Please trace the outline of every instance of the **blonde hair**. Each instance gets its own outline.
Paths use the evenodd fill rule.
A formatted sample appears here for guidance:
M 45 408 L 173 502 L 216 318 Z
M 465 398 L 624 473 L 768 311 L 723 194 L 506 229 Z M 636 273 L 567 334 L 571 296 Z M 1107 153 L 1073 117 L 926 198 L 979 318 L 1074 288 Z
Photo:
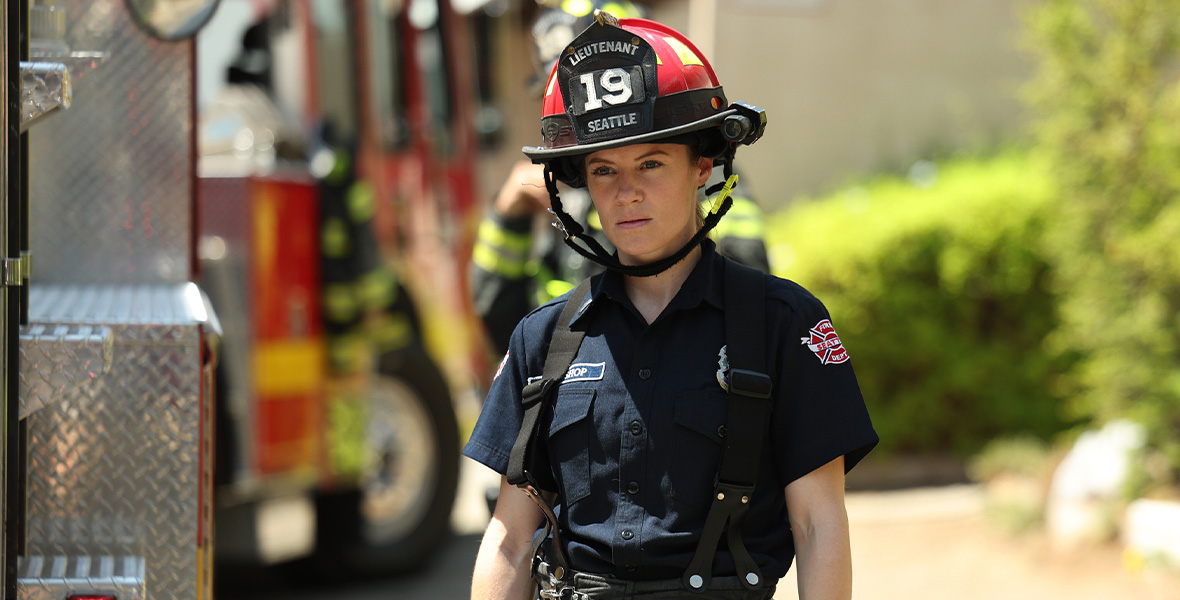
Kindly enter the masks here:
M 704 226 L 706 217 L 706 203 L 700 201 L 700 194 L 694 193 L 693 201 L 696 205 L 696 224 L 698 229 Z M 695 161 L 698 166 L 704 158 L 695 146 L 687 146 L 688 150 L 688 156 L 691 163 Z M 709 184 L 706 182 L 706 186 Z

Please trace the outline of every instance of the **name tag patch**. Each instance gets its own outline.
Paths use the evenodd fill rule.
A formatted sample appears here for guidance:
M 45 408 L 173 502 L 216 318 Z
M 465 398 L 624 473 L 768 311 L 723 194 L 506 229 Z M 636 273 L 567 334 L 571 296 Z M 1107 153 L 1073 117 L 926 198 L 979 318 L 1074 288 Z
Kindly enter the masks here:
M 582 381 L 598 381 L 603 379 L 605 368 L 605 361 L 598 363 L 576 363 L 571 365 L 563 379 L 563 383 L 577 382 Z

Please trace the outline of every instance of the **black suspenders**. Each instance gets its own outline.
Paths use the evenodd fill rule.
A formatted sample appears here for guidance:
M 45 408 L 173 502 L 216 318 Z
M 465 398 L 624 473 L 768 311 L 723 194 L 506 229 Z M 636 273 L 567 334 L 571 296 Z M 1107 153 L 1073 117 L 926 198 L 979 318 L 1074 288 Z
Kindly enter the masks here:
M 769 423 L 772 384 L 765 365 L 766 332 L 765 325 L 765 283 L 761 271 L 728 260 L 725 264 L 725 293 L 726 349 L 729 364 L 728 411 L 725 440 L 712 503 L 696 551 L 683 577 L 684 586 L 693 591 L 705 591 L 710 584 L 713 559 L 723 530 L 728 530 L 727 543 L 739 576 L 746 588 L 757 589 L 763 586 L 762 574 L 744 546 L 741 535 L 741 522 L 749 507 L 758 473 L 763 442 Z
M 726 350 L 730 367 L 727 432 L 712 503 L 695 554 L 683 578 L 684 586 L 693 591 L 704 591 L 709 587 L 713 559 L 723 532 L 728 530 L 727 543 L 739 575 L 748 588 L 757 589 L 763 586 L 761 572 L 746 550 L 741 537 L 741 522 L 749 506 L 758 472 L 763 441 L 769 424 L 771 385 L 765 363 L 765 286 L 762 272 L 726 259 L 724 264 L 725 288 Z M 569 325 L 589 292 L 589 279 L 585 279 L 573 292 L 559 318 L 545 362 L 542 379 L 525 386 L 522 393 L 523 421 L 511 454 L 507 474 L 508 483 L 519 486 L 536 502 L 546 517 L 546 532 L 552 531 L 553 575 L 562 580 L 569 571 L 554 512 L 538 491 L 557 488 L 542 445 L 538 444 L 540 417 L 552 391 L 564 377 L 584 337 L 585 330 L 572 330 Z M 546 536 L 543 532 L 534 541 L 533 553 Z
M 557 490 L 543 445 L 536 443 L 541 436 L 539 429 L 541 413 L 550 402 L 550 396 L 554 388 L 564 377 L 577 353 L 585 334 L 584 328 L 573 330 L 569 325 L 581 307 L 590 290 L 590 278 L 585 278 L 573 291 L 559 317 L 546 358 L 541 379 L 527 384 L 522 391 L 522 406 L 524 410 L 521 428 L 512 449 L 506 475 L 508 482 L 521 488 L 541 509 L 546 518 L 545 531 L 534 538 L 533 556 L 550 531 L 553 537 L 552 548 L 555 576 L 562 580 L 568 570 L 556 517 L 551 507 L 541 495 L 541 490 Z

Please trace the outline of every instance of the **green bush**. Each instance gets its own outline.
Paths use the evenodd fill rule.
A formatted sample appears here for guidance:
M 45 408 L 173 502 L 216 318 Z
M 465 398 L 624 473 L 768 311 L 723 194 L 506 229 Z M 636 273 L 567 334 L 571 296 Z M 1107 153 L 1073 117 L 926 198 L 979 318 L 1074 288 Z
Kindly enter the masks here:
M 1127 416 L 1148 427 L 1150 447 L 1168 458 L 1174 473 L 1180 473 L 1180 201 L 1180 4 L 1180 0 L 1044 0 L 1026 19 L 1028 36 L 1041 63 L 1029 94 L 1037 114 L 1036 138 L 1051 159 L 1051 172 L 1060 193 L 1055 210 L 1061 216 L 1048 247 L 1057 272 L 1062 303 L 1057 349 L 1082 355 L 1069 377 L 1073 414 L 1099 422 Z
M 803 199 L 769 219 L 768 242 L 775 273 L 801 283 L 824 301 L 851 357 L 885 450 L 912 452 L 953 452 L 967 456 L 998 435 L 1018 433 L 1047 437 L 1063 428 L 1059 392 L 1053 385 L 1068 359 L 1044 351 L 1044 340 L 1058 325 L 1055 296 L 1050 288 L 1050 268 L 1041 248 L 1053 193 L 1044 165 L 1022 152 L 1010 152 L 985 160 L 957 160 L 940 165 L 934 182 L 887 176 L 816 199 Z

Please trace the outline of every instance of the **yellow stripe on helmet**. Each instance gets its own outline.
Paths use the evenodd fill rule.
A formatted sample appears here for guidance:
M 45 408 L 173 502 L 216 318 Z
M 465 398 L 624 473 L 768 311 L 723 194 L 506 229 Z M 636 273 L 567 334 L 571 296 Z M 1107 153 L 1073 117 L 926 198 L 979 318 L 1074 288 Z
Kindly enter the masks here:
M 675 52 L 684 66 L 688 66 L 692 65 L 703 66 L 703 62 L 689 47 L 679 40 L 672 37 L 664 37 L 664 39 Z

